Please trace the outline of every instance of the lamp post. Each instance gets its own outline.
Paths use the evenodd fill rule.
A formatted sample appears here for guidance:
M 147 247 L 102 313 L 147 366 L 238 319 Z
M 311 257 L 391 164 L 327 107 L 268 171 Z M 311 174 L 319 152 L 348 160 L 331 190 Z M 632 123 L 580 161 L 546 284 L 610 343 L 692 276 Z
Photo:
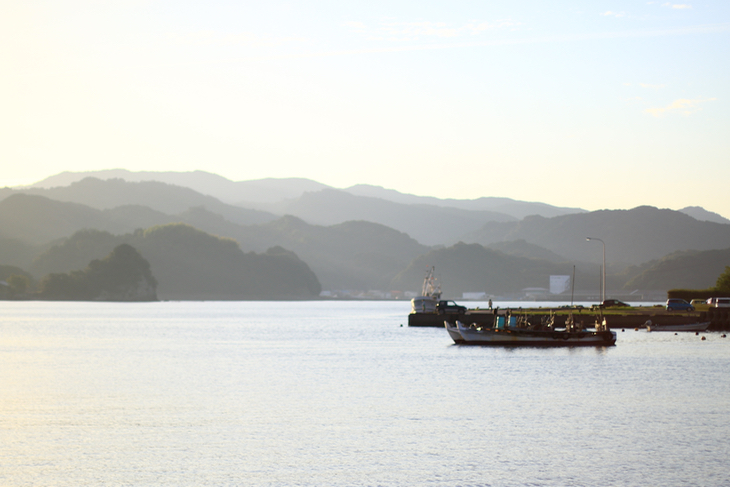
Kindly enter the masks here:
M 605 243 L 602 239 L 598 238 L 590 237 L 586 237 L 586 241 L 596 240 L 603 244 L 603 255 L 602 278 L 602 299 L 601 297 L 602 304 L 605 300 L 606 280 L 606 270 L 605 247 Z

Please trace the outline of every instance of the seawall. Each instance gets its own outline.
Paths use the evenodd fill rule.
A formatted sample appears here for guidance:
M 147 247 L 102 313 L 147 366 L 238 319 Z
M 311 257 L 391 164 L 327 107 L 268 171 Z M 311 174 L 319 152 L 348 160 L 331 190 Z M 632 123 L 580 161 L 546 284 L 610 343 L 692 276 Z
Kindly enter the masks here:
M 699 311 L 687 313 L 669 312 L 659 307 L 638 308 L 615 310 L 604 310 L 602 316 L 605 317 L 610 328 L 614 329 L 643 327 L 646 322 L 650 320 L 656 324 L 669 325 L 711 321 L 710 330 L 716 331 L 725 330 L 730 330 L 730 310 L 712 308 L 706 311 Z M 494 323 L 494 312 L 490 310 L 469 310 L 463 314 L 412 313 L 408 315 L 408 326 L 444 327 L 444 320 L 452 322 L 458 320 L 468 324 L 472 323 L 490 326 Z M 542 321 L 547 319 L 552 312 L 555 316 L 554 322 L 557 327 L 564 326 L 566 318 L 570 315 L 570 311 L 562 308 L 522 308 L 518 309 L 499 309 L 499 315 L 503 315 L 509 311 L 512 316 L 526 316 L 530 323 L 538 324 Z M 573 310 L 573 317 L 575 321 L 582 322 L 585 327 L 591 327 L 601 316 L 598 312 L 586 308 Z

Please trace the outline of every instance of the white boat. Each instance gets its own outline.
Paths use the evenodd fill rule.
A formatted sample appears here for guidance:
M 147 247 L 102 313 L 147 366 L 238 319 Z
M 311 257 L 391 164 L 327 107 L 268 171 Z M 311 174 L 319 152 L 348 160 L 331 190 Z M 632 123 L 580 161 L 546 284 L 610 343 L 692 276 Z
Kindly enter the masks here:
M 422 291 L 421 295 L 411 299 L 412 309 L 411 313 L 437 313 L 436 305 L 438 304 L 441 296 L 441 292 L 440 285 L 436 283 L 435 268 L 433 265 L 427 272 L 427 273 L 422 286 Z
M 445 327 L 449 335 L 456 344 L 460 344 L 464 341 L 460 333 L 457 324 L 452 324 L 448 321 L 444 321 Z
M 648 320 L 645 325 L 648 332 L 658 332 L 662 331 L 667 332 L 697 332 L 706 331 L 712 322 L 701 322 L 685 324 L 681 324 L 665 325 L 655 324 Z
M 456 344 L 473 345 L 518 346 L 552 347 L 557 346 L 614 346 L 618 335 L 606 328 L 605 321 L 597 326 L 596 331 L 586 330 L 533 330 L 522 328 L 510 327 L 492 328 L 472 326 L 467 326 L 457 320 L 455 325 L 445 321 L 446 331 Z

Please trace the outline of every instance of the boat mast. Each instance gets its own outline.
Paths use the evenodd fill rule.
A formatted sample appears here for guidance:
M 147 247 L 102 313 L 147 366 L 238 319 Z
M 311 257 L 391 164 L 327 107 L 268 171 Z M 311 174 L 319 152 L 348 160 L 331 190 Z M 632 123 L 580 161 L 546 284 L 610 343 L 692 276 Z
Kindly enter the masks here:
M 436 281 L 435 272 L 435 266 L 431 266 L 427 271 L 422 288 L 422 296 L 430 296 L 436 299 L 440 299 L 441 293 L 440 284 L 437 285 Z

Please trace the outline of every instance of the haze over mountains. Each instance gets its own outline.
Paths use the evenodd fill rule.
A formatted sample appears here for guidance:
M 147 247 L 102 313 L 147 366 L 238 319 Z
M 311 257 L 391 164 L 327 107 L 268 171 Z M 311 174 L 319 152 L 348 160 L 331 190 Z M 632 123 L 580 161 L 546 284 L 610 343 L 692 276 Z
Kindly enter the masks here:
M 209 195 L 228 203 L 240 203 L 244 201 L 255 202 L 277 202 L 283 199 L 298 197 L 305 191 L 314 191 L 326 188 L 326 185 L 302 178 L 280 179 L 267 179 L 252 181 L 231 181 L 221 176 L 203 171 L 183 172 L 134 172 L 123 169 L 108 170 L 88 172 L 63 172 L 40 181 L 30 186 L 30 188 L 49 188 L 69 185 L 89 177 L 106 180 L 111 179 L 122 179 L 129 182 L 156 181 L 192 189 L 203 195 Z M 244 194 L 246 199 L 241 199 Z
M 246 224 L 270 221 L 274 216 L 293 215 L 313 224 L 331 225 L 352 220 L 362 220 L 382 224 L 406 233 L 425 245 L 450 244 L 458 242 L 462 235 L 479 229 L 486 221 L 516 221 L 528 214 L 550 216 L 585 211 L 579 209 L 554 207 L 540 203 L 517 202 L 504 198 L 481 198 L 473 201 L 443 200 L 427 197 L 418 197 L 364 185 L 341 191 L 306 179 L 273 179 L 233 182 L 219 176 L 199 171 L 188 173 L 134 173 L 124 170 L 110 170 L 90 173 L 62 173 L 39 182 L 24 190 L 32 194 L 39 194 L 61 201 L 71 201 L 102 209 L 132 204 L 143 205 L 168 214 L 178 213 L 190 207 L 200 206 L 219 214 L 236 223 Z M 97 184 L 89 183 L 89 178 L 136 182 L 138 186 L 114 187 L 110 184 L 102 188 Z M 434 232 L 433 222 L 447 220 L 454 231 L 447 239 Z M 241 214 L 242 207 L 260 210 L 245 217 L 236 218 L 236 207 Z M 200 193 L 193 196 L 179 191 L 182 186 Z M 165 191 L 178 191 L 176 198 L 169 198 Z M 169 183 L 167 188 L 151 181 Z M 221 201 L 232 205 L 224 208 Z M 214 196 L 218 201 L 209 201 Z
M 25 188 L 0 188 L 0 265 L 21 267 L 39 280 L 44 272 L 65 272 L 86 266 L 91 259 L 100 259 L 121 243 L 133 245 L 151 263 L 161 298 L 201 299 L 277 296 L 273 282 L 266 290 L 246 289 L 217 260 L 201 255 L 181 259 L 178 265 L 192 273 L 164 271 L 169 264 L 141 239 L 132 237 L 147 228 L 182 223 L 213 236 L 234 239 L 241 251 L 263 256 L 256 261 L 268 260 L 270 267 L 237 263 L 228 269 L 246 269 L 247 279 L 261 279 L 257 272 L 279 273 L 284 283 L 287 272 L 299 273 L 296 282 L 319 281 L 287 288 L 281 295 L 311 297 L 316 289 L 387 290 L 418 291 L 425 267 L 435 265 L 449 283 L 445 291 L 456 297 L 462 292 L 517 293 L 524 287 L 547 287 L 550 274 L 569 274 L 576 265 L 576 285 L 593 288 L 602 250 L 599 242 L 586 242 L 587 235 L 605 240 L 610 288 L 668 289 L 686 281 L 687 285 L 709 287 L 730 261 L 730 243 L 730 221 L 695 206 L 678 211 L 648 207 L 588 212 L 578 208 L 559 208 L 541 203 L 487 197 L 474 200 L 447 200 L 409 195 L 363 184 L 342 190 L 304 179 L 266 180 L 233 182 L 209 173 L 133 173 L 122 169 L 89 173 L 62 173 Z M 204 279 L 211 293 L 199 286 L 180 286 L 202 269 L 189 260 L 209 261 Z M 59 257 L 58 249 L 71 242 L 83 249 L 72 259 Z M 196 233 L 167 231 L 168 239 L 191 239 Z M 293 267 L 270 263 L 284 257 L 297 264 Z M 218 280 L 229 283 L 214 287 L 216 273 L 227 276 Z M 104 234 L 76 234 L 87 229 L 109 232 Z M 696 265 L 686 266 L 688 251 Z M 224 293 L 227 284 L 240 290 Z M 663 278 L 651 278 L 654 271 Z
M 335 189 L 321 183 L 303 178 L 265 179 L 235 182 L 218 175 L 202 171 L 176 172 L 131 171 L 123 169 L 112 169 L 108 170 L 83 172 L 64 172 L 51 176 L 29 186 L 27 188 L 49 188 L 68 185 L 89 177 L 105 180 L 118 178 L 130 182 L 157 181 L 192 189 L 203 195 L 213 196 L 223 202 L 247 208 L 253 208 L 271 203 L 279 203 L 283 200 L 296 198 L 307 192 L 313 192 L 328 188 Z M 409 205 L 432 205 L 478 211 L 489 211 L 506 214 L 518 219 L 531 215 L 550 217 L 587 211 L 579 208 L 561 208 L 538 202 L 529 202 L 497 197 L 484 197 L 473 200 L 443 199 L 406 194 L 376 186 L 360 184 L 342 190 L 357 196 L 366 196 Z M 730 219 L 696 206 L 690 206 L 678 210 L 702 221 L 711 221 L 717 223 L 730 223 Z

